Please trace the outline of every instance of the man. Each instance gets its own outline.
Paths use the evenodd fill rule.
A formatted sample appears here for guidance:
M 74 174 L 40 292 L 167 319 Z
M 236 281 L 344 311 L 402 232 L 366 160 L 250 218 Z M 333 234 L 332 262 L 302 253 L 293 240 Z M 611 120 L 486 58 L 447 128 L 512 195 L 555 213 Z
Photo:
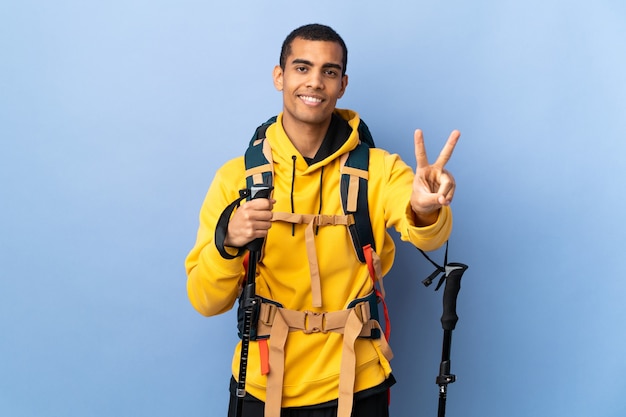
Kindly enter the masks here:
M 457 130 L 452 133 L 435 163 L 428 163 L 421 131 L 415 131 L 414 140 L 417 168 L 415 173 L 397 156 L 378 148 L 369 150 L 369 169 L 367 175 L 367 197 L 375 250 L 367 263 L 359 261 L 346 223 L 339 188 L 345 157 L 357 147 L 364 131 L 357 112 L 335 108 L 348 86 L 346 45 L 332 28 L 321 25 L 307 25 L 293 31 L 284 41 L 279 64 L 273 71 L 274 86 L 283 94 L 283 111 L 264 133 L 271 151 L 274 190 L 271 198 L 252 199 L 240 205 L 230 217 L 222 243 L 215 240 L 218 219 L 227 206 L 239 197 L 239 190 L 246 187 L 246 169 L 243 156 L 229 161 L 218 170 L 201 209 L 197 242 L 187 257 L 188 293 L 192 305 L 204 316 L 216 315 L 231 310 L 240 292 L 244 274 L 243 248 L 254 239 L 264 238 L 263 256 L 256 266 L 256 293 L 263 301 L 258 326 L 267 326 L 268 339 L 250 341 L 243 416 L 332 416 L 347 417 L 388 416 L 387 390 L 394 382 L 389 363 L 391 355 L 384 336 L 370 331 L 378 328 L 375 309 L 367 306 L 379 275 L 384 275 L 392 266 L 395 248 L 387 229 L 394 226 L 403 239 L 424 250 L 434 250 L 446 241 L 451 230 L 452 218 L 449 206 L 455 191 L 454 178 L 444 167 L 451 155 L 459 136 Z M 234 384 L 239 371 L 240 349 L 239 344 L 234 353 L 229 416 L 235 415 Z M 339 324 L 332 329 L 330 323 L 337 320 Z

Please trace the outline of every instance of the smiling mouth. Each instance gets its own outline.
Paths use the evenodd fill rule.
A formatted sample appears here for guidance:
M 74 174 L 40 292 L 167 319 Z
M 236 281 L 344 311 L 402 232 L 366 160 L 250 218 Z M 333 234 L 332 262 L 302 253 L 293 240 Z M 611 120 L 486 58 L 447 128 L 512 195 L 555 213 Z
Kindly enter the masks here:
M 304 95 L 300 95 L 299 98 L 303 101 L 308 104 L 318 104 L 322 102 L 323 100 L 320 98 L 309 96 Z

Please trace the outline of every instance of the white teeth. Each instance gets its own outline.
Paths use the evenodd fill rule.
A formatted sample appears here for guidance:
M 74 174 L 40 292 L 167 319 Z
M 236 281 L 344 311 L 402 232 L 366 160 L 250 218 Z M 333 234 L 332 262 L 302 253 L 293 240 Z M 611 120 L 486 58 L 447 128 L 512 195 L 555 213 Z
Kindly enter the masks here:
M 323 102 L 322 101 L 322 100 L 318 98 L 306 96 L 301 96 L 301 99 L 306 102 L 317 103 Z

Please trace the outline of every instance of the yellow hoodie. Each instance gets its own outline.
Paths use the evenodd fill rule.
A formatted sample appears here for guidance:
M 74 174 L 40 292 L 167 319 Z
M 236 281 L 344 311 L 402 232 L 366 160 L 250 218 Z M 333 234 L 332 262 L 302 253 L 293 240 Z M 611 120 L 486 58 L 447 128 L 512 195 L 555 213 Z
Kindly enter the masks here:
M 268 234 L 262 260 L 257 266 L 256 291 L 258 295 L 281 303 L 285 308 L 298 311 L 329 312 L 345 309 L 351 301 L 368 295 L 374 289 L 367 266 L 359 262 L 354 251 L 348 229 L 344 226 L 321 226 L 314 238 L 321 280 L 322 308 L 312 306 L 310 273 L 304 236 L 306 225 L 296 224 L 294 234 L 290 223 L 274 222 Z M 231 260 L 222 258 L 215 245 L 214 236 L 217 220 L 224 208 L 239 197 L 238 191 L 246 186 L 244 157 L 239 157 L 224 164 L 217 172 L 200 211 L 200 224 L 195 245 L 186 259 L 188 297 L 195 309 L 205 316 L 217 315 L 231 309 L 239 293 L 244 273 L 241 257 Z M 452 226 L 452 216 L 449 207 L 442 208 L 437 223 L 427 227 L 415 227 L 409 202 L 414 173 L 396 154 L 391 154 L 378 147 L 370 150 L 368 190 L 369 208 L 375 242 L 384 275 L 391 269 L 396 247 L 387 229 L 393 227 L 400 233 L 401 238 L 426 251 L 436 249 L 447 240 Z M 290 141 L 282 127 L 282 115 L 267 129 L 266 136 L 271 146 L 275 172 L 273 197 L 276 201 L 274 212 L 291 212 L 292 179 L 294 183 L 293 198 L 294 212 L 301 214 L 343 214 L 340 197 L 340 156 L 354 148 L 359 142 L 357 129 L 360 121 L 358 114 L 348 110 L 335 110 L 353 129 L 347 141 L 331 156 L 309 166 Z M 342 334 L 329 332 L 307 334 L 297 331 L 289 334 L 285 348 L 285 366 L 282 407 L 296 407 L 323 403 L 337 398 L 342 349 Z M 391 371 L 389 364 L 380 353 L 378 340 L 358 339 L 356 343 L 356 376 L 354 392 L 377 386 L 386 379 Z M 248 393 L 264 401 L 267 377 L 262 375 L 257 342 L 250 342 L 246 387 Z M 234 352 L 232 367 L 235 378 L 239 372 L 240 342 Z

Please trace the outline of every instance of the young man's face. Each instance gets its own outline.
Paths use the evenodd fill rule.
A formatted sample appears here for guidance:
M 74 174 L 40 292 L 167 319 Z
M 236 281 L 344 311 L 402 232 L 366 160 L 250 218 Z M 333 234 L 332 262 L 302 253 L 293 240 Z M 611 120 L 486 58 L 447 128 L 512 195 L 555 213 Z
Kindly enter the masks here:
M 305 40 L 301 38 L 295 38 L 291 45 L 291 53 L 286 59 L 284 70 L 278 65 L 274 70 L 274 82 L 276 89 L 283 92 L 283 123 L 321 125 L 328 122 L 335 108 L 337 100 L 342 96 L 348 83 L 348 76 L 342 75 L 343 69 L 343 51 L 341 45 L 335 42 Z

